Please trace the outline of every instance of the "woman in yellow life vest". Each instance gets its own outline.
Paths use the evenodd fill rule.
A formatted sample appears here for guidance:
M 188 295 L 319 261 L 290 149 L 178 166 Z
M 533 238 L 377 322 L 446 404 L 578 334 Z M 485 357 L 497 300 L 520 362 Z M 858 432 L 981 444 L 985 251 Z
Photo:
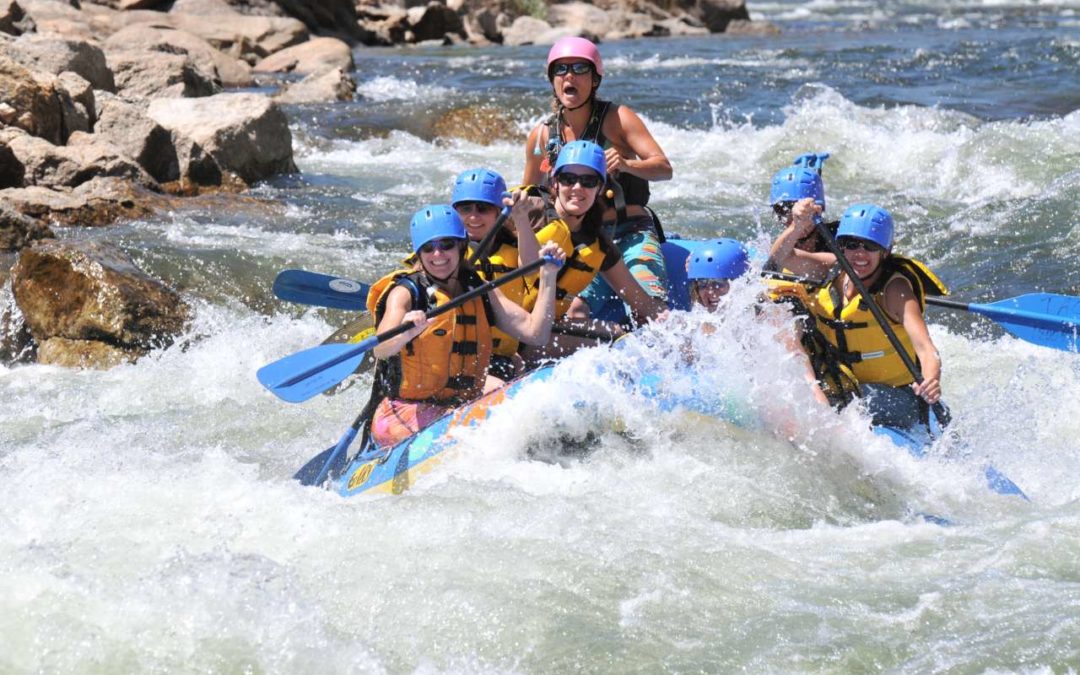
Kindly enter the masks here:
M 462 260 L 468 245 L 464 223 L 449 205 L 432 205 L 419 210 L 411 220 L 410 231 L 415 263 L 412 268 L 394 272 L 375 283 L 369 292 L 368 305 L 381 333 L 410 321 L 414 327 L 372 349 L 378 361 L 374 394 L 382 397 L 372 417 L 371 437 L 380 447 L 390 447 L 427 426 L 450 408 L 502 383 L 486 375 L 492 350 L 492 329 L 496 326 L 515 338 L 529 344 L 544 344 L 549 340 L 553 316 L 557 263 L 541 266 L 536 305 L 528 312 L 505 297 L 498 289 L 430 320 L 424 310 L 442 304 L 484 283 L 472 268 Z M 543 247 L 539 253 L 561 262 L 566 255 L 554 244 Z
M 924 381 L 915 384 L 914 378 L 846 274 L 842 272 L 810 297 L 808 307 L 814 320 L 813 328 L 823 337 L 831 359 L 850 368 L 864 395 L 871 396 L 870 407 L 876 423 L 902 427 L 915 414 L 915 421 L 923 417 L 925 406 L 917 406 L 916 396 L 931 405 L 941 399 L 941 363 L 939 354 L 931 339 L 923 316 L 926 295 L 944 295 L 948 290 L 923 263 L 891 253 L 894 240 L 894 221 L 886 209 L 870 204 L 857 204 L 845 210 L 837 230 L 837 242 L 846 259 L 885 315 L 908 355 L 920 368 Z M 825 278 L 831 266 L 822 261 L 815 266 L 798 267 L 810 258 L 797 248 L 787 248 L 787 256 L 777 259 L 787 269 L 798 268 Z M 814 227 L 812 207 L 794 211 L 793 232 L 800 239 Z
M 539 242 L 545 243 L 565 230 L 569 232 L 571 249 L 566 262 L 558 274 L 556 297 L 556 318 L 563 318 L 572 302 L 599 274 L 629 307 L 632 319 L 639 324 L 654 319 L 667 309 L 666 301 L 645 292 L 629 270 L 618 249 L 602 231 L 604 207 L 598 196 L 607 178 L 606 160 L 603 149 L 589 141 L 574 141 L 565 145 L 559 154 L 554 170 L 555 179 L 548 199 L 546 193 L 530 197 L 518 192 L 514 194 L 512 217 L 517 228 L 530 228 L 538 233 Z M 565 354 L 593 342 L 558 334 L 545 349 L 546 356 Z M 622 333 L 622 329 L 613 324 L 605 328 L 616 338 Z
M 498 231 L 492 232 L 498 221 L 500 209 L 511 204 L 510 196 L 504 179 L 497 172 L 484 168 L 465 170 L 456 177 L 451 204 L 464 223 L 469 242 L 469 258 L 479 275 L 486 281 L 491 281 L 521 266 L 528 265 L 538 258 L 539 244 L 536 236 L 530 228 L 515 229 L 513 220 L 508 219 Z M 490 367 L 490 374 L 503 380 L 508 380 L 521 373 L 525 365 L 517 353 L 520 342 L 495 327 L 493 331 L 493 351 Z M 520 278 L 500 287 L 500 292 L 516 304 L 530 311 L 534 304 L 538 283 L 538 273 Z M 569 233 L 564 237 L 569 241 Z

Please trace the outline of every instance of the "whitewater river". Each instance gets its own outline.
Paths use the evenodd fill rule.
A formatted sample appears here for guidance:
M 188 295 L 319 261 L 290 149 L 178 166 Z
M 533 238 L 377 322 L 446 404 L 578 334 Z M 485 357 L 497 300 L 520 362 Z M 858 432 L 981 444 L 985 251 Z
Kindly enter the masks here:
M 598 366 L 628 365 L 667 372 L 658 348 L 579 354 L 547 382 L 505 405 L 486 427 L 462 434 L 461 450 L 402 496 L 344 498 L 291 481 L 293 471 L 340 436 L 367 398 L 363 386 L 296 406 L 274 399 L 254 379 L 259 366 L 321 341 L 350 316 L 278 302 L 269 287 L 279 269 L 297 267 L 373 282 L 406 251 L 408 216 L 423 203 L 446 200 L 456 172 L 484 164 L 518 180 L 524 151 L 519 140 L 485 146 L 432 140 L 432 120 L 453 107 L 487 102 L 508 111 L 521 137 L 548 106 L 541 46 L 515 49 L 357 50 L 357 101 L 288 109 L 300 173 L 256 188 L 255 197 L 193 200 L 190 208 L 111 228 L 61 231 L 64 237 L 99 237 L 119 242 L 144 268 L 180 288 L 197 310 L 184 344 L 101 374 L 35 366 L 0 367 L 0 673 L 873 672 L 1074 672 L 1080 669 L 1080 357 L 1012 339 L 983 318 L 929 309 L 930 328 L 945 360 L 943 383 L 955 431 L 920 463 L 871 433 L 855 409 L 839 417 L 815 410 L 794 363 L 760 323 L 727 321 L 712 341 L 699 341 L 700 378 L 674 384 L 726 403 L 739 424 L 688 411 L 659 412 L 641 395 L 592 378 Z M 608 73 L 600 91 L 639 110 L 672 161 L 676 179 L 653 185 L 653 202 L 670 234 L 738 237 L 762 248 L 776 231 L 764 203 L 771 174 L 804 150 L 831 151 L 824 175 L 831 215 L 856 200 L 881 202 L 898 219 L 898 251 L 925 260 L 962 300 L 987 301 L 1035 291 L 1080 295 L 1080 6 L 1077 2 L 824 0 L 751 4 L 754 15 L 780 24 L 783 36 L 629 41 L 602 45 Z M 1032 501 L 992 494 L 980 477 L 990 462 L 1022 486 Z M 732 302 L 748 306 L 755 290 L 744 283 Z M 947 516 L 953 526 L 928 524 L 919 513 Z M 564 456 L 574 444 L 592 448 L 586 456 Z

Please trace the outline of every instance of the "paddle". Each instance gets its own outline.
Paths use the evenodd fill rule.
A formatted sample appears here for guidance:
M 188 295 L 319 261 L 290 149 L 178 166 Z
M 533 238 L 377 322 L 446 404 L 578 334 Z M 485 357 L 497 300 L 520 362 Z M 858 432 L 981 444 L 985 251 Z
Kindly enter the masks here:
M 1035 293 L 996 301 L 988 304 L 966 303 L 931 296 L 924 299 L 930 305 L 976 313 L 991 319 L 1016 338 L 1038 345 L 1065 351 L 1076 352 L 1080 341 L 1080 298 L 1065 295 L 1046 293 Z M 761 275 L 780 280 L 801 283 L 811 286 L 820 286 L 822 281 L 779 272 L 765 271 Z
M 511 206 L 507 205 L 501 211 L 494 224 L 477 246 L 473 252 L 467 259 L 468 263 L 473 264 L 478 260 L 486 256 L 493 240 L 497 233 L 502 227 L 511 212 Z M 509 195 L 509 193 L 504 193 L 504 195 Z
M 332 344 L 322 345 L 285 357 L 265 366 L 258 371 L 257 376 L 261 384 L 283 400 L 290 402 L 303 402 L 337 384 L 353 373 L 373 347 L 412 328 L 412 322 L 406 322 L 390 330 L 372 336 L 356 344 Z M 534 262 L 517 269 L 455 298 L 449 302 L 428 311 L 426 315 L 429 319 L 456 308 L 508 282 L 532 272 L 554 259 L 543 257 Z
M 320 453 L 306 463 L 293 477 L 303 485 L 308 486 L 320 485 L 332 472 L 340 469 L 344 463 L 339 458 L 343 460 L 346 456 L 344 452 L 352 442 L 367 419 L 368 411 L 366 406 L 350 427 L 343 435 L 337 444 Z
M 1064 351 L 1077 352 L 1080 335 L 1080 298 L 1070 296 L 1046 293 L 1033 293 L 985 304 L 966 303 L 930 297 L 926 300 L 929 304 L 976 313 L 992 319 L 1013 336 L 1031 343 Z
M 296 269 L 281 271 L 275 279 L 272 289 L 275 295 L 282 300 L 337 309 L 365 311 L 366 301 L 370 286 L 357 281 Z
M 917 383 L 923 383 L 923 378 L 921 372 L 910 356 L 889 324 L 888 319 L 869 293 L 862 281 L 855 272 L 850 263 L 839 249 L 833 237 L 823 219 L 814 217 L 814 223 L 820 236 L 852 283 L 907 369 Z M 951 416 L 946 407 L 939 401 L 931 406 L 941 427 L 945 428 L 951 421 Z

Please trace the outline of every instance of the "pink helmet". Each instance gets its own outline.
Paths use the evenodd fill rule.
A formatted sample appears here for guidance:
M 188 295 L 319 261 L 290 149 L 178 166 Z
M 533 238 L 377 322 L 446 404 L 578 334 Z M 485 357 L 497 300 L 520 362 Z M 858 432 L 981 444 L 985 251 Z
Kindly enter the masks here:
M 604 73 L 602 60 L 596 45 L 588 39 L 577 37 L 565 37 L 558 40 L 550 49 L 547 60 L 547 65 L 550 79 L 550 71 L 552 63 L 557 60 L 567 58 L 580 58 L 592 63 L 598 76 L 602 77 Z

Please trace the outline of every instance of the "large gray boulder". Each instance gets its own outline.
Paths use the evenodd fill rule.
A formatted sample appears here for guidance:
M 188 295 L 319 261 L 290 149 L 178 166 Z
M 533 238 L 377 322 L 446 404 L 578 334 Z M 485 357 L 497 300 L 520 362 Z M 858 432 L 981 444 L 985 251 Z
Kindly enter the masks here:
M 149 104 L 148 116 L 173 134 L 180 163 L 181 180 L 194 185 L 220 185 L 229 183 L 232 178 L 237 178 L 247 185 L 277 174 L 297 172 L 293 159 L 291 136 L 285 116 L 274 102 L 263 95 L 246 94 L 220 94 L 204 98 L 155 99 Z
M 56 75 L 66 71 L 74 72 L 89 82 L 96 89 L 115 91 L 115 85 L 112 73 L 107 65 L 104 52 L 101 48 L 87 41 L 42 35 L 29 34 L 22 36 L 13 43 L 9 52 L 13 57 L 32 71 L 40 71 Z
M 159 183 L 166 184 L 180 179 L 179 163 L 171 133 L 147 115 L 147 103 L 128 100 L 114 95 L 103 94 L 99 103 L 99 116 L 95 129 L 95 135 L 111 143 L 127 156 L 133 158 Z
M 107 60 L 113 71 L 119 92 L 129 98 L 164 98 L 209 96 L 222 90 L 216 72 L 206 73 L 185 54 L 168 53 L 156 51 L 144 51 L 125 50 L 107 52 Z
M 186 55 L 195 66 L 219 86 L 230 87 L 246 87 L 252 84 L 251 68 L 247 63 L 224 53 L 213 47 L 204 39 L 186 31 L 156 24 L 136 24 L 119 30 L 105 41 L 106 50 L 113 51 L 140 50 Z
M 122 359 L 132 359 L 154 348 L 166 346 L 183 330 L 191 315 L 190 309 L 176 292 L 136 267 L 127 254 L 113 244 L 97 241 L 63 241 L 49 240 L 23 249 L 11 275 L 12 292 L 34 339 L 39 345 L 38 361 L 77 366 L 107 367 Z

